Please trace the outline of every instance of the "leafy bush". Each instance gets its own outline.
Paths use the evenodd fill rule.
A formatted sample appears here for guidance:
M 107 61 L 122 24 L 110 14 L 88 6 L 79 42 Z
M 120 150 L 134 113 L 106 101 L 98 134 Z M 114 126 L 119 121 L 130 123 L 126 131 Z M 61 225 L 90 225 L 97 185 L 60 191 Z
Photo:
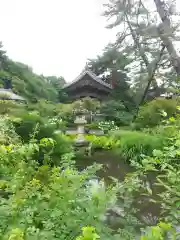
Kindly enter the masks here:
M 145 127 L 152 127 L 156 126 L 160 123 L 163 118 L 162 111 L 163 113 L 163 111 L 167 113 L 167 118 L 171 116 L 176 113 L 177 109 L 178 103 L 176 99 L 169 99 L 159 98 L 149 102 L 142 107 L 140 109 L 138 116 L 136 120 L 136 124 L 140 127 L 142 128 Z
M 4 135 L 5 142 L 1 141 L 0 152 L 0 220 L 0 239 L 4 240 L 11 239 L 36 239 L 40 240 L 49 239 L 53 240 L 58 239 L 62 240 L 71 239 L 83 240 L 88 239 L 94 240 L 99 238 L 105 240 L 126 239 L 124 240 L 137 239 L 137 229 L 140 237 L 140 229 L 144 226 L 136 217 L 137 210 L 133 208 L 134 200 L 137 200 L 134 195 L 146 189 L 140 177 L 149 170 L 155 170 L 157 173 L 157 163 L 163 172 L 163 175 L 159 174 L 157 178 L 158 184 L 163 187 L 163 191 L 159 195 L 162 206 L 162 222 L 143 233 L 141 239 L 155 239 L 159 237 L 164 237 L 167 232 L 175 238 L 176 234 L 174 227 L 179 223 L 179 197 L 180 187 L 179 175 L 180 169 L 177 163 L 180 151 L 179 131 L 170 144 L 160 150 L 153 150 L 153 156 L 143 157 L 141 162 L 136 164 L 137 172 L 132 173 L 125 178 L 124 182 L 115 182 L 106 188 L 104 184 L 100 184 L 95 188 L 88 182 L 95 177 L 96 170 L 101 169 L 96 164 L 80 172 L 74 167 L 71 156 L 66 150 L 65 156 L 61 155 L 61 163 L 60 167 L 52 167 L 48 164 L 54 158 L 53 153 L 57 141 L 57 152 L 62 145 L 62 151 L 69 144 L 65 143 L 66 136 L 57 134 L 53 139 L 44 138 L 37 142 L 31 140 L 24 145 L 17 136 L 9 119 L 2 118 L 0 122 L 1 126 L 0 131 L 0 136 Z M 107 141 L 111 141 L 111 147 L 115 143 L 121 142 L 126 138 L 126 143 L 135 136 L 133 142 L 140 138 L 142 142 L 146 137 L 144 148 L 148 146 L 147 139 L 151 142 L 154 136 L 138 132 L 119 131 L 110 138 L 104 137 L 94 137 L 92 141 L 97 142 L 100 138 L 104 147 Z M 104 219 L 109 208 L 111 211 L 117 202 L 117 197 L 123 211 L 122 215 L 117 216 L 120 224 L 118 231 L 112 230 Z M 34 157 L 36 153 L 40 151 L 44 153 L 42 162 L 47 164 L 40 166 Z M 152 190 L 148 188 L 148 193 L 152 195 Z
M 119 126 L 128 125 L 132 120 L 133 114 L 127 110 L 122 101 L 118 100 L 112 100 L 102 103 L 100 110 L 103 115 L 105 116 L 105 120 L 108 121 L 113 121 Z
M 3 115 L 7 114 L 12 115 L 13 115 L 17 112 L 23 111 L 22 110 L 24 106 L 23 104 L 19 104 L 12 100 L 0 100 L 0 114 Z
M 28 142 L 32 136 L 31 135 L 35 132 L 33 131 L 38 130 L 39 127 L 44 125 L 43 129 L 44 127 L 45 129 L 45 120 L 41 117 L 40 117 L 39 113 L 34 111 L 35 112 L 24 112 L 23 114 L 19 114 L 17 118 L 12 118 L 13 124 L 14 122 L 15 129 L 18 135 L 20 135 L 22 139 L 24 142 Z M 49 128 L 48 131 L 47 136 L 43 136 L 44 134 L 44 132 L 42 128 L 43 134 L 41 137 L 39 135 L 39 138 L 46 137 L 49 137 Z M 50 125 L 51 128 L 50 133 L 52 129 L 52 128 Z
M 55 142 L 55 144 L 53 150 L 50 155 L 51 159 L 53 160 L 53 164 L 60 165 L 60 159 L 64 154 L 71 153 L 73 151 L 72 146 L 72 142 L 73 144 L 72 140 L 71 140 L 65 135 L 60 133 L 57 133 L 53 134 L 52 138 Z
M 20 138 L 19 137 L 15 131 L 14 127 L 12 123 L 8 117 L 1 116 L 0 119 L 0 130 L 1 128 L 0 133 L 1 133 L 0 136 L 0 145 L 7 145 L 13 143 L 19 144 L 18 143 L 20 142 Z
M 39 112 L 40 116 L 48 118 L 46 117 L 52 117 L 58 114 L 59 113 L 58 108 L 58 104 L 53 103 L 46 100 L 41 99 L 36 102 L 38 103 L 32 104 L 28 104 L 27 106 L 27 110 L 33 112 L 31 111 L 35 111 Z
M 91 240 L 96 240 L 100 238 L 100 237 L 97 233 L 96 235 L 96 231 L 94 227 L 83 227 L 82 230 L 82 236 L 77 237 L 76 240 L 88 240 L 86 239 Z
M 43 118 L 38 114 L 40 113 L 33 111 L 35 112 L 26 112 L 20 115 L 20 118 L 11 118 L 15 127 L 15 129 L 16 133 L 20 136 L 23 142 L 27 143 L 33 139 L 37 143 L 41 141 L 41 139 L 47 138 L 52 140 L 54 143 L 50 153 L 48 152 L 51 157 L 51 164 L 55 165 L 53 164 L 59 165 L 60 163 L 61 156 L 66 153 L 71 152 L 72 152 L 72 141 L 58 130 L 65 130 L 65 126 L 62 120 L 60 119 L 55 118 L 47 119 Z M 39 151 L 34 154 L 34 159 L 36 159 L 41 165 L 44 164 L 44 158 L 47 153 L 47 151 L 49 147 L 49 145 L 40 145 Z M 58 131 L 56 132 L 57 129 Z
M 126 158 L 127 159 L 131 160 L 132 159 L 141 159 L 141 155 L 143 154 L 151 156 L 153 152 L 154 149 L 162 149 L 165 141 L 165 138 L 160 135 L 152 135 L 141 132 L 135 131 L 116 131 L 118 132 L 113 132 L 112 135 L 116 140 L 120 140 L 120 151 Z
M 112 138 L 104 136 L 86 135 L 88 136 L 85 136 L 87 140 L 91 143 L 93 148 L 96 149 L 110 149 L 114 148 L 120 144 L 119 141 L 116 141 Z
M 70 124 L 74 124 L 74 119 L 75 121 L 73 110 L 73 105 L 71 104 L 60 104 L 58 105 L 59 113 L 60 118 L 61 118 L 69 124 L 70 122 Z
M 87 124 L 86 123 L 85 127 L 90 130 L 99 129 L 99 122 L 91 122 L 93 123 Z
M 81 101 L 81 105 L 82 104 L 84 109 L 85 109 L 89 112 L 94 113 L 98 112 L 100 107 L 100 102 L 96 99 L 94 99 L 87 97 L 85 99 L 84 97 Z
M 24 111 L 23 113 L 17 114 L 16 113 L 16 117 L 11 118 L 14 124 L 16 132 L 21 136 L 22 140 L 26 142 L 29 141 L 33 134 L 36 134 L 35 138 L 40 139 L 46 137 L 46 138 L 51 137 L 55 131 L 56 130 L 61 131 L 65 131 L 66 127 L 66 123 L 60 118 L 56 117 L 50 118 L 41 117 L 39 113 L 40 112 L 35 111 L 31 112 Z
M 106 133 L 108 133 L 108 131 L 112 130 L 116 130 L 120 129 L 116 126 L 114 121 L 103 121 L 99 122 L 99 129 L 100 129 Z
M 168 236 L 168 239 L 172 239 L 177 240 L 176 235 L 178 238 L 178 234 L 176 233 L 176 229 L 170 224 L 164 222 L 160 222 L 160 223 L 156 225 L 158 226 L 154 226 L 148 229 L 146 233 L 146 235 L 142 236 L 140 240 L 161 240 L 166 239 L 166 236 Z
M 161 208 L 161 213 L 160 218 L 163 222 L 152 228 L 147 230 L 145 236 L 141 239 L 179 239 L 179 224 L 180 188 L 180 181 L 179 177 L 180 169 L 179 161 L 180 151 L 180 134 L 179 129 L 174 136 L 170 138 L 170 141 L 160 150 L 154 150 L 152 156 L 144 156 L 140 164 L 134 162 L 134 166 L 135 166 L 140 177 L 143 171 L 144 176 L 148 174 L 149 171 L 156 172 L 156 182 L 154 185 L 161 189 L 161 193 L 158 193 L 158 198 L 152 194 L 152 190 L 149 191 L 149 196 L 152 202 L 160 204 Z M 177 118 L 172 122 L 167 121 L 168 125 L 176 128 L 177 125 L 179 125 L 179 121 L 180 115 L 178 114 Z M 164 127 L 167 128 L 166 124 Z
M 0 146 L 0 170 L 1 176 L 0 185 L 1 189 L 0 210 L 1 214 L 0 229 L 0 239 L 4 240 L 9 239 L 36 239 L 41 240 L 48 239 L 60 239 L 64 240 L 69 239 L 74 239 L 81 234 L 81 226 L 94 226 L 102 239 L 109 239 L 110 233 L 114 234 L 111 229 L 104 223 L 100 220 L 102 216 L 106 212 L 107 206 L 112 206 L 110 201 L 116 192 L 115 188 L 110 187 L 106 190 L 102 187 L 92 191 L 90 186 L 87 185 L 89 179 L 93 178 L 95 173 L 100 168 L 97 166 L 93 166 L 79 173 L 74 167 L 67 167 L 63 164 L 61 168 L 51 168 L 47 165 L 39 166 L 33 159 L 33 153 L 38 150 L 39 146 L 31 143 L 23 145 L 21 143 L 18 145 L 11 145 L 11 147 Z

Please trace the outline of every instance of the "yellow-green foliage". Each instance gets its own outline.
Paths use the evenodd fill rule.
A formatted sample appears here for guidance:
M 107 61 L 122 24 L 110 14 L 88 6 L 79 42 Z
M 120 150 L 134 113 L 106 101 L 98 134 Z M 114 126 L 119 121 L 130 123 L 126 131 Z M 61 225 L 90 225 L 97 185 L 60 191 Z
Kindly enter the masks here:
M 14 143 L 18 144 L 20 140 L 20 138 L 15 131 L 14 127 L 12 123 L 8 117 L 2 116 L 0 118 L 0 145 L 6 145 Z
M 47 99 L 51 101 L 57 101 L 58 99 L 58 91 L 44 76 L 35 74 L 32 69 L 28 66 L 24 64 L 12 61 L 13 60 L 8 60 L 7 63 L 8 67 L 4 72 L 1 68 L 0 75 L 0 83 L 1 87 L 3 86 L 3 82 L 2 77 L 10 77 L 12 81 L 12 83 L 13 91 L 31 102 L 32 101 L 40 99 Z
M 149 231 L 147 231 L 146 235 L 142 236 L 141 236 L 140 240 L 162 240 L 167 239 L 166 236 L 169 235 L 169 239 L 177 240 L 178 239 L 177 236 L 176 231 L 172 226 L 172 225 L 167 223 L 161 222 L 156 226 L 154 226 L 149 229 Z
M 35 104 L 28 104 L 27 107 L 26 107 L 28 111 L 38 111 L 40 115 L 40 116 L 47 117 L 45 118 L 57 115 L 61 113 L 59 106 L 59 104 L 56 104 L 52 102 L 42 99 L 41 99 Z
M 164 137 L 163 137 L 160 135 L 149 135 L 151 134 L 135 131 L 115 131 L 117 132 L 112 133 L 112 135 L 116 140 L 120 140 L 120 148 L 119 148 L 122 154 L 128 159 L 139 159 L 141 158 L 141 154 L 150 155 L 152 155 L 153 150 L 156 149 L 162 149 L 163 145 L 165 141 Z
M 116 191 L 113 185 L 106 190 L 103 188 L 99 188 L 98 191 L 91 192 L 87 185 L 89 179 L 93 179 L 95 174 L 99 167 L 95 165 L 90 168 L 80 172 L 71 165 L 62 165 L 59 167 L 52 167 L 48 165 L 39 166 L 38 162 L 34 160 L 34 153 L 39 152 L 41 147 L 48 147 L 44 160 L 45 161 L 52 157 L 48 153 L 50 149 L 54 146 L 55 142 L 49 139 L 42 139 L 39 144 L 34 142 L 30 142 L 26 144 L 19 143 L 15 143 L 7 146 L 3 145 L 0 146 L 0 192 L 1 196 L 0 201 L 0 240 L 26 240 L 36 239 L 40 240 L 49 239 L 53 240 L 57 239 L 61 240 L 74 239 L 81 234 L 81 230 L 82 226 L 94 226 L 99 234 L 104 239 L 107 233 L 112 231 L 109 227 L 100 221 L 100 217 L 105 214 L 108 203 L 113 196 L 115 197 Z M 96 237 L 94 233 L 84 229 L 83 234 L 84 238 L 87 234 L 91 237 Z M 0 128 L 0 133 L 2 132 Z M 96 238 L 91 239 L 95 240 Z
M 22 110 L 25 106 L 23 104 L 19 104 L 12 100 L 0 100 L 0 115 L 4 115 L 6 114 L 13 115 L 17 112 L 23 111 Z
M 76 240 L 95 240 L 100 239 L 100 237 L 97 233 L 96 235 L 96 231 L 94 227 L 93 227 L 87 226 L 89 227 L 83 227 L 82 230 L 82 235 L 76 238 Z
M 91 143 L 93 148 L 104 149 L 112 149 L 118 147 L 120 145 L 120 141 L 108 136 L 100 136 L 90 135 L 86 135 L 85 138 Z
M 178 104 L 178 100 L 176 99 L 170 99 L 158 98 L 154 100 L 150 102 L 149 102 L 140 108 L 140 109 L 136 122 L 137 123 L 139 127 L 153 127 L 159 124 L 163 118 L 162 113 L 163 111 L 167 113 L 167 117 L 169 117 L 176 113 Z

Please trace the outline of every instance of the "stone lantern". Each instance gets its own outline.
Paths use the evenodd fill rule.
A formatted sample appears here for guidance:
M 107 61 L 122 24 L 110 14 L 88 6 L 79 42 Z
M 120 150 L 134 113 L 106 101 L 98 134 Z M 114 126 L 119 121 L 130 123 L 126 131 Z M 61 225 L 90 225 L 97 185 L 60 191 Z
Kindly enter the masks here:
M 74 112 L 76 116 L 74 123 L 77 125 L 77 138 L 75 140 L 75 145 L 79 146 L 83 146 L 88 145 L 88 141 L 86 140 L 84 136 L 85 132 L 85 125 L 87 122 L 85 118 L 87 111 L 88 110 L 84 109 L 81 105 L 78 109 L 74 109 L 73 113 Z

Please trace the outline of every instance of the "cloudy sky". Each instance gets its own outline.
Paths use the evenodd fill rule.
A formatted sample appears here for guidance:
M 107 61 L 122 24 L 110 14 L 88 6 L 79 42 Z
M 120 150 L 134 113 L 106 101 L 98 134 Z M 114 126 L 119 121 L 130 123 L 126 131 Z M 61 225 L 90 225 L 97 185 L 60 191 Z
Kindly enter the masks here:
M 101 16 L 103 9 L 102 3 L 108 2 L 106 0 L 0 0 L 1 11 L 0 18 L 0 39 L 3 43 L 8 56 L 14 60 L 22 62 L 32 67 L 36 73 L 47 75 L 65 76 L 66 81 L 72 81 L 82 70 L 88 58 L 92 58 L 101 53 L 101 51 L 108 42 L 115 39 L 115 32 L 111 30 L 107 30 L 105 27 L 107 23 L 105 18 Z M 178 9 L 180 7 L 180 0 L 176 0 Z
M 110 30 L 105 29 L 106 19 L 100 16 L 103 10 L 102 3 L 107 0 L 0 0 L 1 11 L 0 18 L 0 38 L 9 57 L 16 61 L 20 61 L 29 65 L 33 68 L 36 73 L 47 75 L 65 76 L 66 81 L 72 81 L 82 70 L 86 62 L 87 58 L 93 58 L 100 52 L 106 44 L 114 38 L 115 34 Z

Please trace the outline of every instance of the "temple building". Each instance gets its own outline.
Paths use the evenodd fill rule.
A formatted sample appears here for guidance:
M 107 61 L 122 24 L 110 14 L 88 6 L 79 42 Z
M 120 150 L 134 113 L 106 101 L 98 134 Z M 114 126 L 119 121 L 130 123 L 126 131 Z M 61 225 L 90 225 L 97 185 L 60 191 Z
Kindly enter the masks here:
M 110 94 L 112 90 L 112 86 L 109 84 L 105 82 L 98 77 L 90 70 L 86 68 L 75 80 L 69 83 L 65 84 L 63 88 L 68 95 L 71 100 L 75 100 L 80 99 L 86 97 L 95 98 L 101 101 L 107 98 L 109 94 Z
M 26 100 L 22 97 L 16 94 L 12 91 L 12 82 L 10 78 L 6 77 L 5 77 L 1 79 L 3 82 L 3 88 L 0 88 L 0 100 L 11 100 L 21 102 L 25 102 Z
M 0 88 L 0 100 L 12 100 L 16 101 L 25 102 L 26 100 L 22 97 L 14 93 L 13 93 L 11 89 Z

